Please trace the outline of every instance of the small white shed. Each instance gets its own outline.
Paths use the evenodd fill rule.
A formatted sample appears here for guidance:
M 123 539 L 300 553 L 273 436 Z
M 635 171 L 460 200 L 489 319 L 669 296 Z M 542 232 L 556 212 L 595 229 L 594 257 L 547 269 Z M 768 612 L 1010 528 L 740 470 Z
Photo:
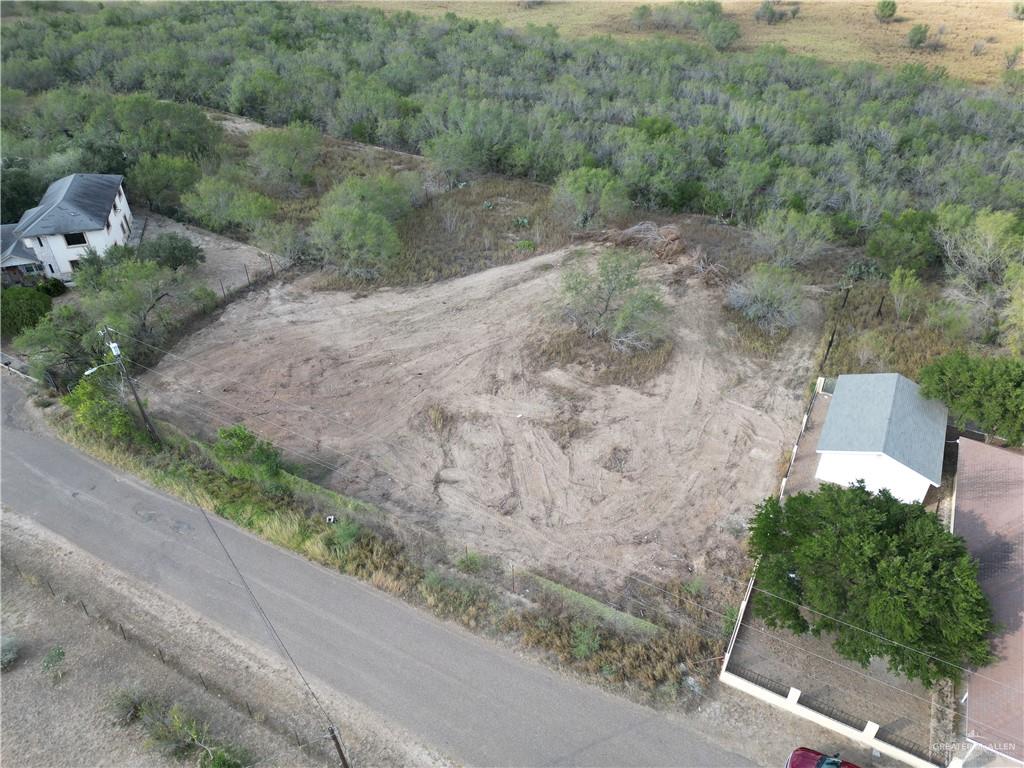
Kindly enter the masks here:
M 815 476 L 820 481 L 846 485 L 862 480 L 873 493 L 885 488 L 903 502 L 922 502 L 930 486 L 940 486 L 948 409 L 939 402 L 922 397 L 917 384 L 897 373 L 842 375 L 838 379 L 817 447 L 820 456 Z

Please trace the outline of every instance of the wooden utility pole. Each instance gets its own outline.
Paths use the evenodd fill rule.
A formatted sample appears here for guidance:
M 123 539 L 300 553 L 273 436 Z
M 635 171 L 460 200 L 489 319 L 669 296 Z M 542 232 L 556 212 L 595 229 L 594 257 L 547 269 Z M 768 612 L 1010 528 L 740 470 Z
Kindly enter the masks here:
M 109 337 L 109 328 L 104 328 L 103 335 L 105 341 L 113 354 L 124 379 L 128 384 L 140 413 L 145 426 L 150 435 L 158 444 L 162 445 L 162 441 L 154 426 L 150 420 L 137 391 L 133 381 L 127 370 L 120 352 L 119 347 L 116 342 L 112 342 Z
M 328 727 L 329 734 L 339 755 L 340 761 L 342 768 L 350 768 L 349 764 L 344 753 L 338 734 L 336 727 L 333 724 Z

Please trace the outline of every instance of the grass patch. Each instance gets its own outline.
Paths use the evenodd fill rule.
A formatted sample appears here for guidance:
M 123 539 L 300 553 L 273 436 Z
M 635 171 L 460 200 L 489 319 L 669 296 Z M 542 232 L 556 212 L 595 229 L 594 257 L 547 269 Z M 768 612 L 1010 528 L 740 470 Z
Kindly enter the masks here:
M 528 577 L 536 588 L 552 598 L 558 598 L 568 609 L 623 631 L 649 637 L 656 635 L 661 629 L 658 625 L 624 612 L 618 611 L 597 600 L 537 574 L 530 573 Z

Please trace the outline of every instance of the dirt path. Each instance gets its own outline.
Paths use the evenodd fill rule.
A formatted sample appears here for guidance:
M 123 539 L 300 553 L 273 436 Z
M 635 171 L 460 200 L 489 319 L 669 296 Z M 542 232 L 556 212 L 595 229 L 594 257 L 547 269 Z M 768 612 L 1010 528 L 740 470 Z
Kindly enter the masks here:
M 737 561 L 736 544 L 754 503 L 773 489 L 780 456 L 797 432 L 815 335 L 810 329 L 796 334 L 774 360 L 758 360 L 737 349 L 735 330 L 723 315 L 721 294 L 693 280 L 673 280 L 675 266 L 658 264 L 650 273 L 669 287 L 676 350 L 665 372 L 641 389 L 596 385 L 591 374 L 576 367 L 537 370 L 533 363 L 535 340 L 555 315 L 559 268 L 570 252 L 561 250 L 529 261 L 411 290 L 380 290 L 368 296 L 312 291 L 309 280 L 263 290 L 231 305 L 219 320 L 182 343 L 144 381 L 148 396 L 159 414 L 209 436 L 222 424 L 242 420 L 275 443 L 303 454 L 329 485 L 380 504 L 403 520 L 441 534 L 453 547 L 479 550 L 521 565 L 568 572 L 585 581 L 610 583 L 629 570 L 659 576 L 684 575 Z
M 124 729 L 114 725 L 106 708 L 111 694 L 133 685 L 204 714 L 216 739 L 244 746 L 253 760 L 266 759 L 268 765 L 309 766 L 334 764 L 320 721 L 315 719 L 284 666 L 235 636 L 225 633 L 167 596 L 138 584 L 24 517 L 3 510 L 3 634 L 15 634 L 25 647 L 15 667 L 3 673 L 2 764 L 32 766 L 130 765 L 167 767 L 182 764 L 144 747 L 145 736 L 139 727 Z M 327 708 L 338 717 L 356 765 L 443 765 L 443 761 L 370 711 L 314 682 Z M 66 652 L 64 678 L 54 685 L 41 668 L 41 660 L 49 648 L 60 643 Z M 314 745 L 297 749 L 295 735 L 304 743 L 315 740 Z M 47 723 L 60 723 L 60 727 L 42 727 Z

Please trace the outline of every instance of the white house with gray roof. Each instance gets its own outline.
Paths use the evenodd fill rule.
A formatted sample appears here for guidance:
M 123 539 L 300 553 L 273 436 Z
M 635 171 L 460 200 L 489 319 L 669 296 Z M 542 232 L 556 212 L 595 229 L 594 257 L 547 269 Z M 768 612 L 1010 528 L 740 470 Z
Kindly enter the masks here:
M 123 187 L 123 177 L 115 174 L 73 174 L 53 182 L 48 188 L 39 205 L 25 212 L 13 231 L 15 235 L 43 266 L 47 276 L 69 280 L 88 247 L 102 255 L 111 245 L 126 243 L 130 235 L 133 221 Z
M 847 485 L 863 480 L 867 488 L 875 493 L 885 487 L 897 498 L 905 502 L 922 502 L 930 486 L 940 486 L 948 411 L 940 402 L 923 398 L 917 384 L 897 373 L 843 375 L 839 376 L 816 449 L 820 457 L 815 475 L 819 481 Z

